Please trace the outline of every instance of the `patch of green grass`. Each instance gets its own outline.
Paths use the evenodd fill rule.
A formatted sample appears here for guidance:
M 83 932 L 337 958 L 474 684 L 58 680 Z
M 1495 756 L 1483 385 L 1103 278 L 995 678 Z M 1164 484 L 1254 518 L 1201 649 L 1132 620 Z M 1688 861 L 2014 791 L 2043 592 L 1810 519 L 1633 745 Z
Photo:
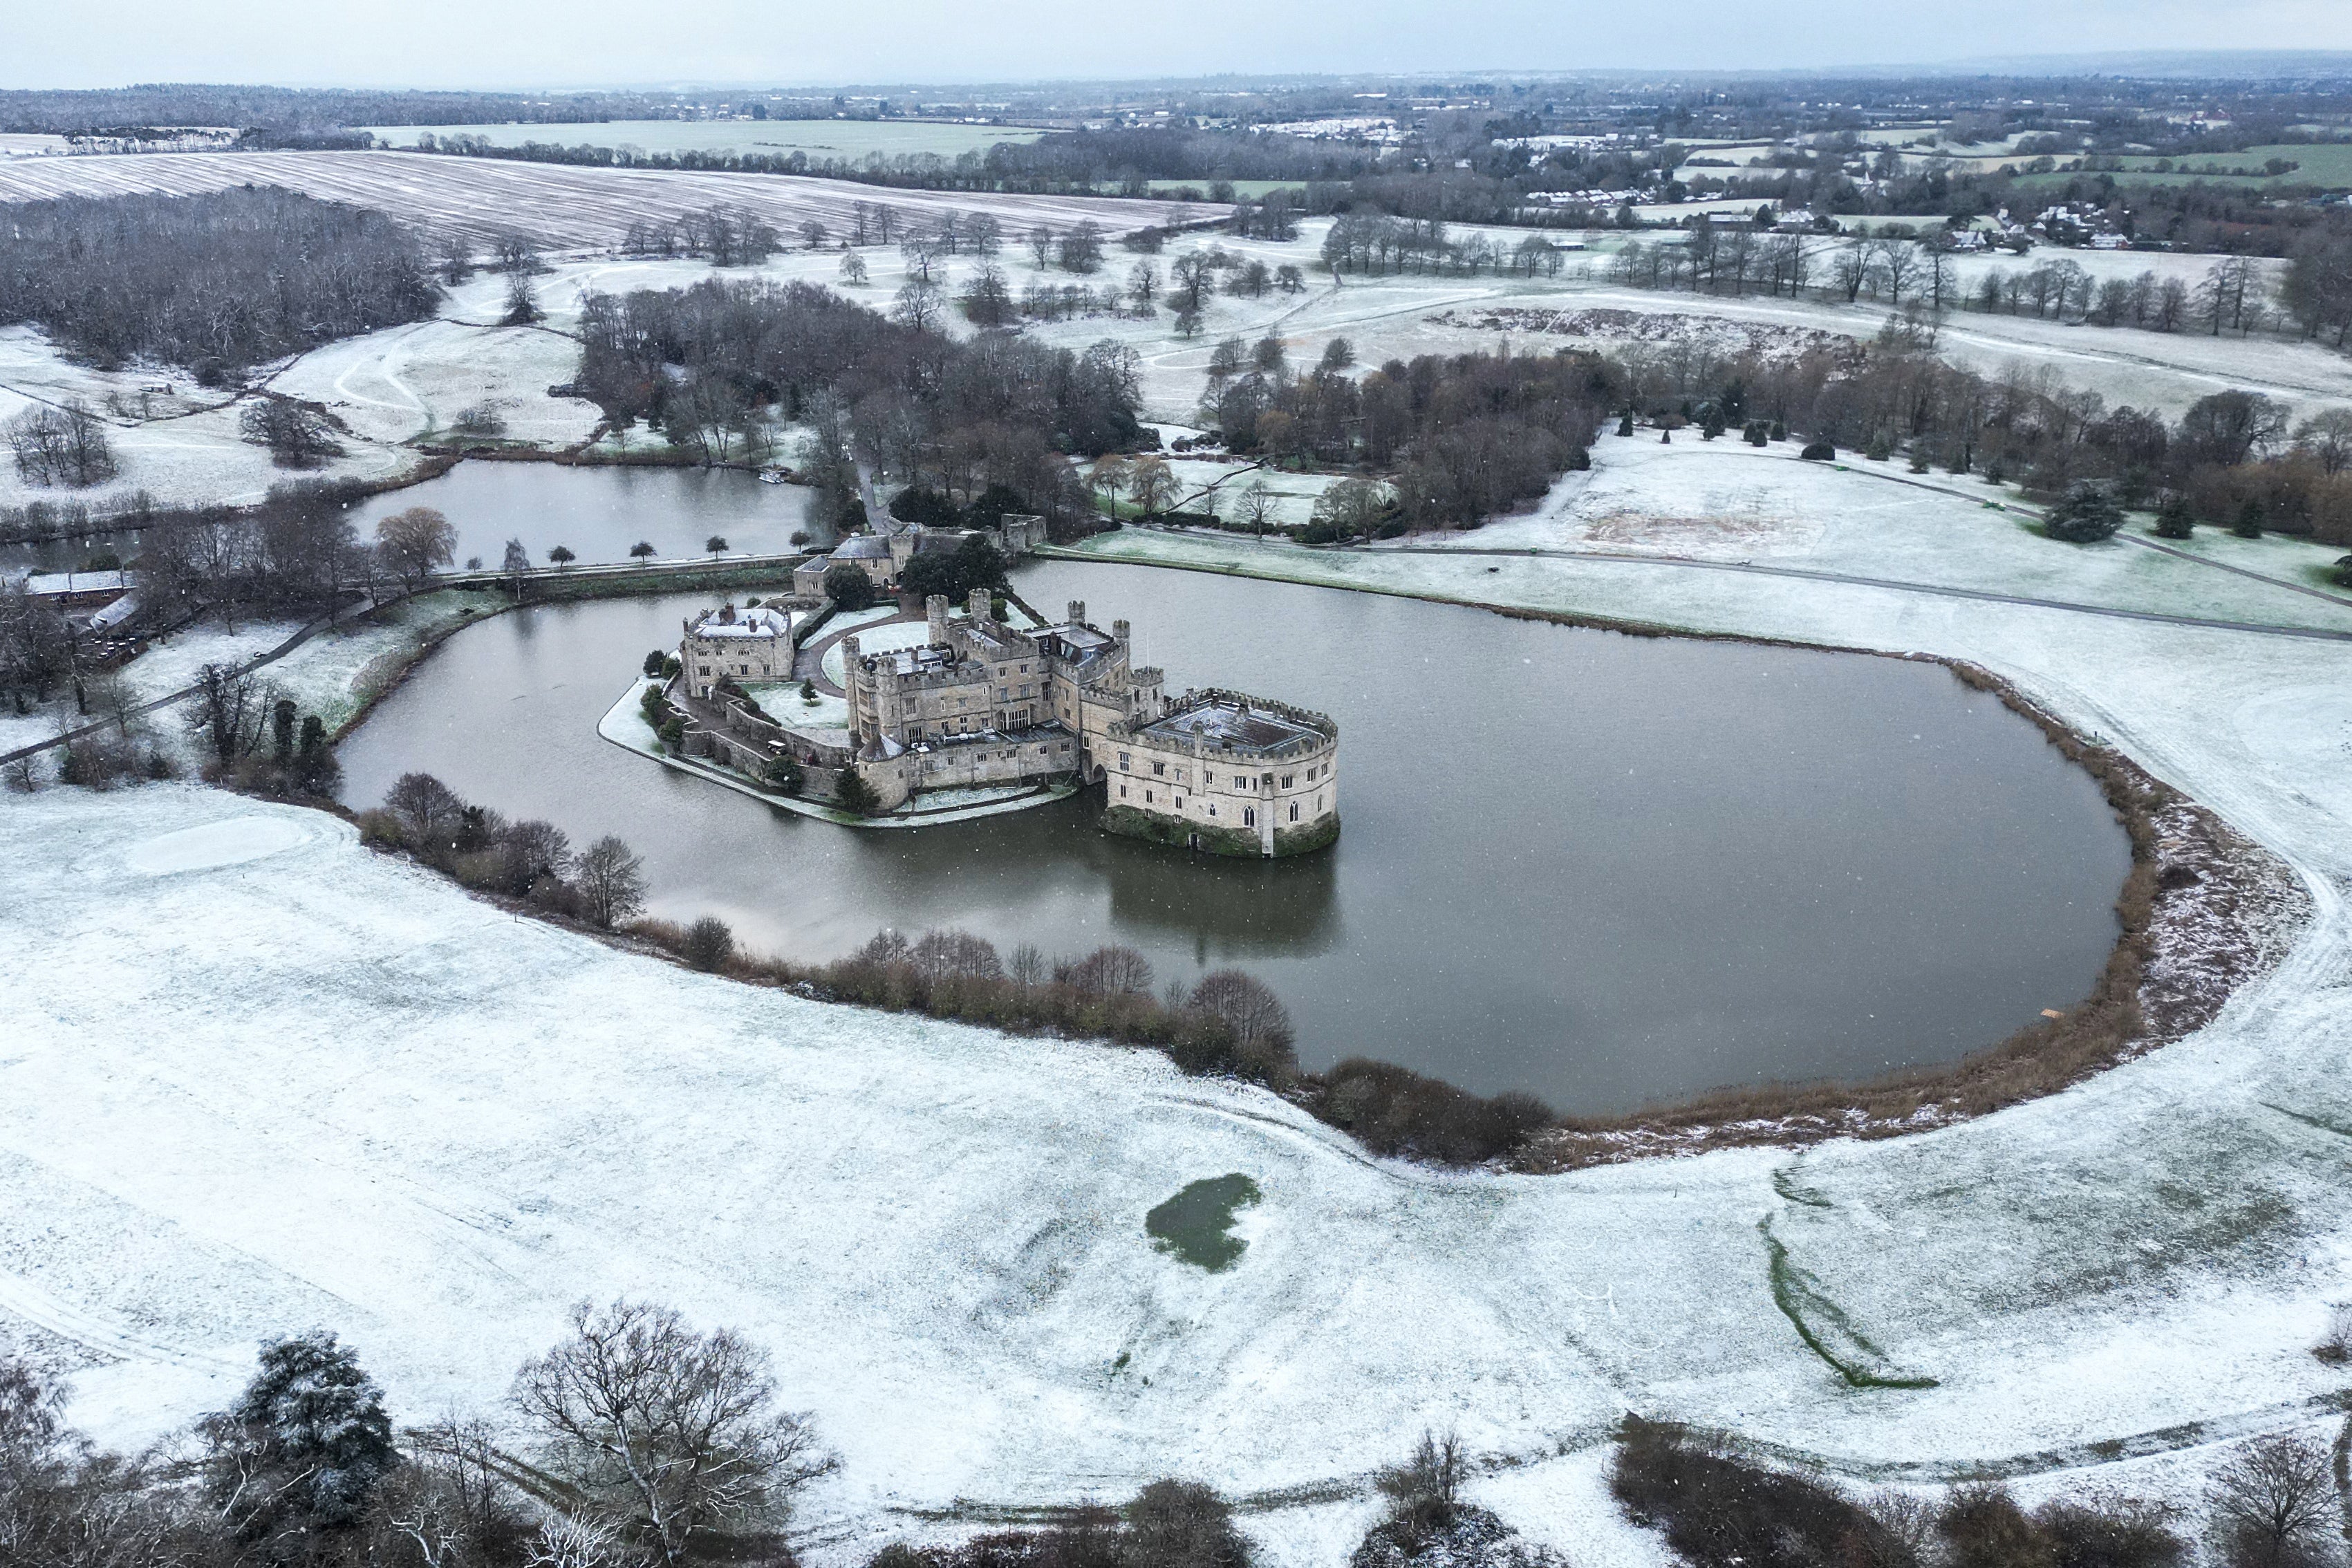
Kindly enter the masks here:
M 1223 1271 L 1239 1259 L 1246 1245 L 1229 1234 L 1237 1211 L 1258 1204 L 1262 1193 L 1247 1174 L 1231 1173 L 1192 1183 L 1148 1213 L 1144 1226 L 1156 1248 L 1211 1273 Z
M 1794 1166 L 1775 1169 L 1771 1176 L 1771 1184 L 1776 1193 L 1786 1201 L 1802 1205 L 1825 1209 L 1835 1206 L 1827 1196 L 1813 1189 L 1796 1186 L 1794 1180 Z
M 1863 1334 L 1822 1290 L 1818 1280 L 1790 1259 L 1786 1246 L 1772 1234 L 1769 1216 L 1758 1225 L 1768 1249 L 1769 1278 L 1773 1300 L 1808 1347 L 1854 1388 L 1891 1390 L 1932 1388 L 1938 1385 L 1935 1378 L 1906 1373 L 1893 1364 L 1879 1347 Z

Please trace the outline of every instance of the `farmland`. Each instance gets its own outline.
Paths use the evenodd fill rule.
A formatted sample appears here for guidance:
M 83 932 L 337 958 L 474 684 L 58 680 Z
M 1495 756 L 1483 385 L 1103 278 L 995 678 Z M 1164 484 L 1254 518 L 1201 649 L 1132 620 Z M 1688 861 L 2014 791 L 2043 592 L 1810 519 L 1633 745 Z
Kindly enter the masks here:
M 1014 229 L 1045 223 L 1059 228 L 1091 219 L 1114 235 L 1165 221 L 1169 209 L 1150 202 L 885 189 L 812 177 L 573 167 L 390 152 L 352 153 L 233 153 L 17 159 L 0 165 L 0 201 L 149 193 L 188 195 L 249 184 L 279 185 L 324 199 L 373 208 L 427 231 L 484 242 L 518 232 L 553 250 L 600 248 L 617 245 L 634 222 L 667 222 L 719 204 L 746 208 L 791 235 L 810 220 L 844 231 L 857 203 L 887 202 L 916 221 L 944 212 L 989 212 Z
M 563 146 L 632 147 L 650 154 L 721 152 L 783 156 L 800 151 L 813 159 L 861 161 L 872 155 L 931 154 L 951 158 L 968 152 L 982 152 L 1001 142 L 1026 142 L 1044 133 L 1034 129 L 951 121 L 843 120 L 691 121 L 655 120 L 562 123 L 503 123 L 366 127 L 385 145 L 410 149 L 424 133 L 443 140 L 460 135 L 483 138 L 497 147 L 514 147 L 534 142 Z

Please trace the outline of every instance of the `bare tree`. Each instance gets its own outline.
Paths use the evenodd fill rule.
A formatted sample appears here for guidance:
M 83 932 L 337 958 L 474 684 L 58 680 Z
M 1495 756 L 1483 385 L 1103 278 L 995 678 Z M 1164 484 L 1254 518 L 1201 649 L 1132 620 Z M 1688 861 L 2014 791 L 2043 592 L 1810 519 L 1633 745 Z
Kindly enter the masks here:
M 677 1564 L 707 1535 L 783 1525 L 798 1491 L 835 1467 L 803 1416 L 778 1410 L 765 1354 L 725 1329 L 696 1333 L 671 1309 L 618 1300 L 602 1310 L 583 1301 L 572 1310 L 570 1337 L 520 1369 L 512 1392 L 513 1404 L 547 1438 L 553 1465 L 603 1518 L 617 1521 L 662 1563 Z
M 412 847 L 421 847 L 449 836 L 455 829 L 465 809 L 463 800 L 435 776 L 419 771 L 400 775 L 385 796 L 384 806 L 407 832 Z
M 607 929 L 635 915 L 644 906 L 646 887 L 641 860 L 618 837 L 607 835 L 592 843 L 579 858 L 575 885 L 585 902 L 590 920 Z
M 2318 1444 L 2285 1436 L 2269 1436 L 2250 1441 L 2214 1474 L 2210 1490 L 2210 1519 L 2216 1541 L 2231 1568 L 2292 1568 L 2326 1560 L 2336 1504 L 2329 1456 Z
M 1055 237 L 1054 230 L 1048 226 L 1040 225 L 1030 231 L 1026 237 L 1026 244 L 1034 258 L 1035 267 L 1041 270 L 1048 266 L 1055 249 Z
M 207 731 L 211 745 L 218 760 L 225 764 L 250 752 L 258 742 L 274 692 L 262 690 L 251 671 L 218 663 L 207 663 L 197 672 L 197 706 L 190 717 L 190 729 Z
M 345 448 L 334 438 L 332 426 L 323 415 L 289 398 L 263 395 L 247 402 L 239 414 L 239 434 L 244 441 L 268 448 L 274 466 L 294 469 L 316 468 L 331 458 L 341 456 Z
M 1244 971 L 1230 968 L 1208 973 L 1192 991 L 1189 1006 L 1219 1018 L 1231 1030 L 1236 1046 L 1245 1051 L 1290 1047 L 1294 1040 L 1293 1027 L 1286 1008 L 1272 990 Z
M 1124 945 L 1105 945 L 1076 963 L 1056 965 L 1055 980 L 1088 996 L 1105 997 L 1124 994 L 1149 995 L 1153 979 L 1152 966 L 1143 953 Z
M 1033 986 L 1041 983 L 1045 977 L 1046 967 L 1041 951 L 1033 943 L 1024 942 L 1014 948 L 1009 966 L 1011 979 L 1023 985 Z

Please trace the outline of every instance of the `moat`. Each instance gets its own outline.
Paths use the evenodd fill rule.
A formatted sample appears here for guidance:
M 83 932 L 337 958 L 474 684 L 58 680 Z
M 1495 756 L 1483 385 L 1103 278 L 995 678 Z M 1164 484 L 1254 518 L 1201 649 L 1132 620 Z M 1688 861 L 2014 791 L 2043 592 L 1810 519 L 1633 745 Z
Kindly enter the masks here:
M 1019 567 L 1014 584 L 1032 604 L 1077 599 L 1134 621 L 1136 648 L 1177 687 L 1265 680 L 1338 721 L 1349 747 L 1346 833 L 1328 853 L 1272 863 L 1198 858 L 1099 833 L 1102 791 L 1008 816 L 891 832 L 861 832 L 793 816 L 644 760 L 597 738 L 596 724 L 649 649 L 666 645 L 707 595 L 620 600 L 529 609 L 462 632 L 423 663 L 341 748 L 349 801 L 372 804 L 399 773 L 421 768 L 510 816 L 544 816 L 581 842 L 615 831 L 645 856 L 656 914 L 720 913 L 749 945 L 815 959 L 845 952 L 881 927 L 950 926 L 1071 955 L 1113 941 L 1143 949 L 1165 980 L 1238 963 L 1276 986 L 1296 1015 L 1307 1066 L 1360 1054 L 1391 1059 L 1481 1091 L 1528 1088 L 1570 1113 L 1614 1111 L 1726 1083 L 1855 1075 L 1958 1058 L 2083 996 L 2106 956 L 2129 847 L 2092 782 L 1999 701 L 1929 663 L 1706 641 L 1634 637 L 1373 595 L 1127 566 L 1050 562 Z

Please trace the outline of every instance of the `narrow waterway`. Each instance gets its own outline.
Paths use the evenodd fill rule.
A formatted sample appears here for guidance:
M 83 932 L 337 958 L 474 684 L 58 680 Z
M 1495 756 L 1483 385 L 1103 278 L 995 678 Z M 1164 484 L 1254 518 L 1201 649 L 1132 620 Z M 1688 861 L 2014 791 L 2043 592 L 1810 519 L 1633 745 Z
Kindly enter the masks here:
M 2091 782 L 2022 719 L 1933 664 L 1719 642 L 1635 637 L 1374 595 L 1110 564 L 1034 563 L 1016 585 L 1041 608 L 1084 598 L 1095 621 L 1132 621 L 1140 661 L 1166 666 L 1170 686 L 1232 685 L 1329 712 L 1340 723 L 1343 835 L 1332 853 L 1276 865 L 1188 858 L 1101 835 L 1089 797 L 1005 817 L 910 830 L 856 830 L 801 818 L 646 762 L 598 739 L 593 728 L 652 647 L 674 645 L 692 596 L 537 607 L 464 631 L 428 659 L 342 747 L 349 801 L 371 805 L 400 773 L 420 768 L 512 816 L 546 816 L 580 842 L 617 832 L 645 856 L 657 914 L 721 914 L 751 946 L 818 959 L 845 952 L 881 927 L 956 926 L 1055 954 L 1127 942 L 1149 954 L 1163 983 L 1238 963 L 1267 980 L 1292 1006 L 1308 1066 L 1361 1054 L 1394 1060 L 1481 1091 L 1527 1088 L 1570 1112 L 1609 1112 L 1723 1084 L 1864 1074 L 1959 1057 L 2085 994 L 2116 934 L 2112 902 L 2128 867 L 2128 844 Z

